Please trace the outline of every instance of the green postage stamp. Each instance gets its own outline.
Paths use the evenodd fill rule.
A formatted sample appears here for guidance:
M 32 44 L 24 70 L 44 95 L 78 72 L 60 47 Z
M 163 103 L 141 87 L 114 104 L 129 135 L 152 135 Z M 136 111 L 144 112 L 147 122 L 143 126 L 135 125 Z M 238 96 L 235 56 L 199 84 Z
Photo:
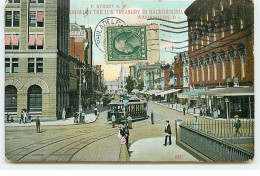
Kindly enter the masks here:
M 146 30 L 146 26 L 144 25 L 142 26 L 119 26 L 107 27 L 107 53 L 108 61 L 124 61 L 129 60 L 127 61 L 140 60 L 147 60 L 147 43 Z

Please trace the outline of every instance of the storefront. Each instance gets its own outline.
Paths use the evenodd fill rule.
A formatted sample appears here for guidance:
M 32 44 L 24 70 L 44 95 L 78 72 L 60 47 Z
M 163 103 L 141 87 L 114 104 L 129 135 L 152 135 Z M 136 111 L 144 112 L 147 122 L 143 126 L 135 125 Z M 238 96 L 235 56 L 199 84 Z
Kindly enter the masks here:
M 254 88 L 252 87 L 234 87 L 230 88 L 226 88 L 208 91 L 208 92 L 200 93 L 206 97 L 210 113 L 211 113 L 210 116 L 214 116 L 213 115 L 215 111 L 217 115 L 217 118 L 228 118 L 226 119 L 233 118 L 237 115 L 241 118 L 250 118 L 250 119 L 254 118 Z

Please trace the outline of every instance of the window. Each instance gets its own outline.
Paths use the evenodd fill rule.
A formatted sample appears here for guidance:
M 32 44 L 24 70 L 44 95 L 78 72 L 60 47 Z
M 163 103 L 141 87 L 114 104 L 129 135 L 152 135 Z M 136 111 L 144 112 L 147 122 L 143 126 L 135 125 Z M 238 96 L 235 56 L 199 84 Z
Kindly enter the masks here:
M 5 49 L 19 49 L 19 35 L 17 34 L 12 34 L 14 35 L 10 34 L 6 34 L 5 37 Z
M 41 112 L 42 110 L 42 90 L 40 86 L 36 85 L 32 85 L 28 90 L 28 106 L 29 112 Z
M 226 79 L 226 75 L 225 66 L 225 62 L 222 62 L 222 79 Z
M 30 3 L 44 3 L 44 0 L 30 0 Z
M 5 26 L 8 27 L 19 27 L 20 19 L 20 11 L 6 11 L 5 16 Z
M 7 86 L 5 88 L 5 112 L 17 112 L 17 91 L 16 87 L 15 87 L 11 85 Z
M 232 5 L 232 0 L 229 0 L 229 4 Z
M 223 8 L 223 0 L 220 0 L 220 11 L 221 11 L 225 10 Z
M 215 62 L 214 65 L 214 80 L 217 80 L 217 66 Z
M 44 25 L 44 11 L 30 11 L 29 18 L 29 26 L 32 27 L 43 27 Z
M 18 11 L 14 11 L 13 14 L 13 27 L 19 27 L 20 19 L 20 12 Z
M 43 49 L 43 34 L 30 34 L 29 37 L 28 48 L 31 49 Z
M 28 73 L 43 73 L 43 58 L 28 58 Z
M 8 0 L 8 3 L 20 3 L 20 0 Z
M 8 27 L 12 27 L 12 11 L 6 11 L 5 18 L 5 26 Z
M 5 73 L 18 73 L 18 58 L 5 58 Z
M 208 65 L 208 81 L 210 81 L 210 65 Z
M 29 27 L 36 27 L 36 11 L 30 11 L 29 18 Z
M 212 7 L 212 16 L 215 17 L 216 12 L 215 14 L 215 9 L 216 8 Z

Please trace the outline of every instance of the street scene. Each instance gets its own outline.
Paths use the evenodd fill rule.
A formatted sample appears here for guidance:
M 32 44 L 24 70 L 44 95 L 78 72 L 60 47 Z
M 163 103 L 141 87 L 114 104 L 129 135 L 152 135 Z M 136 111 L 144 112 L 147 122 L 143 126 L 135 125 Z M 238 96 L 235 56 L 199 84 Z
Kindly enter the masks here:
M 180 0 L 176 1 L 136 0 L 131 1 L 119 0 L 96 1 L 82 0 L 5 0 L 5 117 L 5 156 L 7 161 L 17 163 L 42 162 L 61 163 L 67 162 L 110 163 L 196 163 L 250 162 L 254 160 L 255 122 L 254 67 L 254 2 L 250 0 Z

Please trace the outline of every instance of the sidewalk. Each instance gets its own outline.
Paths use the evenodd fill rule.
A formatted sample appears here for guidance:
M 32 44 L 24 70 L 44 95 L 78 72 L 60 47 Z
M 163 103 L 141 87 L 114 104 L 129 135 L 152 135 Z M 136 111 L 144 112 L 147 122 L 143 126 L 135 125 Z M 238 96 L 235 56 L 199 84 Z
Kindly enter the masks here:
M 169 103 L 161 103 L 156 101 L 152 101 L 152 102 L 162 106 L 164 106 L 170 109 L 177 110 L 175 111 L 183 112 L 183 108 L 182 110 L 183 104 L 182 106 L 178 104 L 173 104 L 173 106 Z M 187 109 L 186 108 L 186 113 L 188 114 L 193 115 L 197 115 L 201 117 L 206 119 L 217 120 L 224 120 L 226 119 L 220 118 L 215 118 L 208 116 L 200 116 L 200 109 L 196 108 L 195 109 L 195 114 L 194 113 L 193 107 L 192 109 L 191 107 L 188 111 L 188 113 L 187 113 Z
M 60 120 L 52 121 L 54 120 L 47 121 L 43 121 L 41 122 L 41 126 L 56 126 L 73 125 L 78 125 L 82 123 L 74 123 L 74 117 L 70 117 L 72 118 L 68 118 L 65 120 Z M 35 118 L 34 120 L 33 118 L 34 121 L 30 122 L 32 123 L 23 123 L 19 124 L 18 122 L 10 123 L 5 122 L 5 126 L 8 127 L 22 127 L 35 126 Z M 86 114 L 85 117 L 85 122 L 86 124 L 95 122 L 98 117 L 97 115 L 96 117 L 94 113 L 91 114 Z
M 133 142 L 129 149 L 130 156 L 130 160 L 133 161 L 160 162 L 162 161 L 167 162 L 171 161 L 178 162 L 201 162 L 198 160 L 190 154 L 180 147 L 175 144 L 175 138 L 176 137 L 172 136 L 172 145 L 163 146 L 164 141 L 165 137 L 147 138 L 143 139 Z

